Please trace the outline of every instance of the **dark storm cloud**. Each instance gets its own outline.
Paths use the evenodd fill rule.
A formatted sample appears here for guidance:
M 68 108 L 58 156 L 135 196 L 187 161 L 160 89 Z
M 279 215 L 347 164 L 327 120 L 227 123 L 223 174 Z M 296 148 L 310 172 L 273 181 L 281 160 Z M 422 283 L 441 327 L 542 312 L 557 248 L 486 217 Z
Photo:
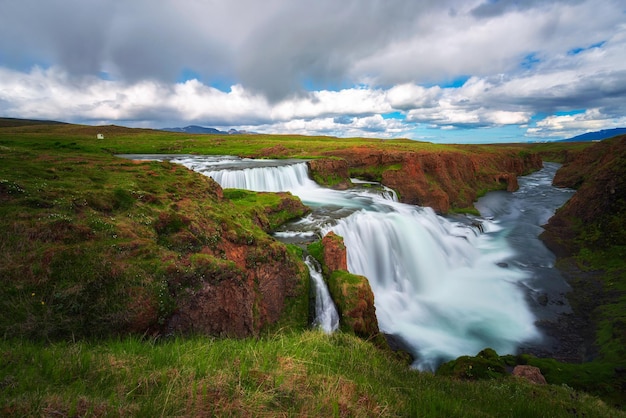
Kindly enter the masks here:
M 349 70 L 356 60 L 375 53 L 392 41 L 412 34 L 418 18 L 433 6 L 440 7 L 449 1 L 349 0 L 338 2 L 333 0 L 301 1 L 269 0 L 263 3 L 247 0 L 228 2 L 197 0 L 158 3 L 146 0 L 125 1 L 73 0 L 43 1 L 29 0 L 1 0 L 0 53 L 5 65 L 24 68 L 33 64 L 56 65 L 75 75 L 107 73 L 116 78 L 128 81 L 155 79 L 172 82 L 188 69 L 208 80 L 214 77 L 237 80 L 248 87 L 276 100 L 311 87 L 326 88 L 351 84 L 355 81 L 348 78 Z
M 271 99 L 275 100 L 283 98 L 311 80 L 324 87 L 343 82 L 354 62 L 379 50 L 395 39 L 411 33 L 420 14 L 434 2 L 416 2 L 372 0 L 348 1 L 320 0 L 312 8 L 308 2 L 298 1 L 290 3 L 251 33 L 246 43 L 242 47 L 238 62 L 238 72 L 244 84 L 258 91 L 262 91 Z
M 57 65 L 74 75 L 97 74 L 103 71 L 110 72 L 115 76 L 130 81 L 152 78 L 174 82 L 183 69 L 192 67 L 209 75 L 224 74 L 228 47 L 218 45 L 193 22 L 185 22 L 186 16 L 179 14 L 175 7 L 156 7 L 157 3 L 138 0 L 133 2 L 88 0 L 68 0 L 50 1 L 22 0 L 18 1 L 4 0 L 0 3 L 0 46 L 3 51 L 3 64 L 18 68 L 27 65 Z
M 86 0 L 82 2 L 43 2 L 31 0 L 12 1 L 6 0 L 0 2 L 0 48 L 6 52 L 4 64 L 17 67 L 34 64 L 45 65 L 61 63 L 70 73 L 92 73 L 98 71 L 103 57 L 108 31 L 107 26 L 113 11 L 106 3 Z M 71 4 L 71 10 L 62 6 Z

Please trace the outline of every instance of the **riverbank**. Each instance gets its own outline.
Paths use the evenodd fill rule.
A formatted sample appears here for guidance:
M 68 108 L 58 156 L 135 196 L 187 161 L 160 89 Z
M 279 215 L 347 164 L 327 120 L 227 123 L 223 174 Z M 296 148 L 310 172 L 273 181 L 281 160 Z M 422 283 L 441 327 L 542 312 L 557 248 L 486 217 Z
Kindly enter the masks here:
M 577 188 L 577 192 L 569 202 L 551 218 L 542 237 L 547 246 L 557 254 L 559 267 L 572 287 L 572 292 L 569 298 L 574 314 L 566 324 L 571 328 L 578 328 L 582 333 L 576 354 L 579 360 L 587 362 L 589 371 L 595 364 L 600 369 L 609 370 L 608 375 L 604 374 L 604 391 L 615 396 L 616 402 L 625 406 L 626 370 L 626 216 L 626 135 L 593 144 L 583 152 L 572 152 L 567 155 L 564 165 L 555 178 L 555 185 Z M 581 387 L 592 386 L 591 379 L 581 378 Z

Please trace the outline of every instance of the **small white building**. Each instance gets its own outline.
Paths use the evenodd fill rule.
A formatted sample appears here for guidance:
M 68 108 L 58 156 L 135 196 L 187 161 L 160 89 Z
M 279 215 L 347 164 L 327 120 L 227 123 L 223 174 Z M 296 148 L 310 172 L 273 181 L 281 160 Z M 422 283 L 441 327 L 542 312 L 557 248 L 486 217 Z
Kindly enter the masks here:
M 100 133 L 97 134 L 97 139 L 104 139 L 104 134 Z

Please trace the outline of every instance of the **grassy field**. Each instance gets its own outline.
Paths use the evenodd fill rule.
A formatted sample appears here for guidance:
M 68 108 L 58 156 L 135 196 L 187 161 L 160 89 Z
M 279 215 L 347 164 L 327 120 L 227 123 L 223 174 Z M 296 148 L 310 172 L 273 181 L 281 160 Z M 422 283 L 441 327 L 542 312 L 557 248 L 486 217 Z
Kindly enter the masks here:
M 257 339 L 213 339 L 200 337 L 153 342 L 134 338 L 89 342 L 36 343 L 12 340 L 0 341 L 1 362 L 0 367 L 0 415 L 5 416 L 265 416 L 492 417 L 569 417 L 573 416 L 616 417 L 626 415 L 606 406 L 603 402 L 565 386 L 546 385 L 540 386 L 512 378 L 474 382 L 451 379 L 413 371 L 363 340 L 341 333 L 329 336 L 313 330 L 299 333 L 280 333 Z
M 282 210 L 283 197 L 240 191 L 220 191 L 204 177 L 176 165 L 155 162 L 138 164 L 114 156 L 119 153 L 183 153 L 315 158 L 322 153 L 354 146 L 425 151 L 494 149 L 500 146 L 444 146 L 411 141 L 254 135 L 224 136 L 193 135 L 112 127 L 95 127 L 60 124 L 22 124 L 4 120 L 0 125 L 0 416 L 432 416 L 495 417 L 626 416 L 597 398 L 573 389 L 566 379 L 554 385 L 538 386 L 506 376 L 484 381 L 472 381 L 417 372 L 373 344 L 342 332 L 329 336 L 307 328 L 307 297 L 292 301 L 282 321 L 264 330 L 255 338 L 235 339 L 200 336 L 168 337 L 156 331 L 174 308 L 179 289 L 171 287 L 173 276 L 177 285 L 194 286 L 193 278 L 209 273 L 213 278 L 240 274 L 227 259 L 197 255 L 198 247 L 219 248 L 223 240 L 254 245 L 294 260 L 300 256 L 296 248 L 281 253 L 266 231 L 302 212 Z M 528 146 L 510 146 L 510 150 L 527 150 Z

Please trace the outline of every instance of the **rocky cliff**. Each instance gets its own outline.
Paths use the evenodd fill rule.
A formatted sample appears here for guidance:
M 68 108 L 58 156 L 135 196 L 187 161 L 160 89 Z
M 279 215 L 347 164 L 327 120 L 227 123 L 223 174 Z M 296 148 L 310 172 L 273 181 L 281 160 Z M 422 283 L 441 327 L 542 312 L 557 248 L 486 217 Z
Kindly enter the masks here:
M 549 221 L 542 236 L 547 245 L 556 253 L 563 256 L 575 254 L 583 248 L 592 246 L 605 248 L 613 246 L 626 244 L 626 219 L 623 215 L 626 210 L 626 135 L 596 143 L 583 151 L 569 154 L 565 163 L 558 171 L 553 182 L 555 186 L 575 188 L 577 192 Z
M 332 151 L 333 159 L 318 160 L 310 165 L 314 178 L 318 172 L 323 174 L 319 177 L 328 178 L 332 172 L 338 178 L 348 174 L 375 181 L 379 181 L 397 192 L 401 201 L 405 203 L 431 207 L 442 214 L 454 209 L 464 209 L 471 208 L 478 195 L 488 190 L 501 189 L 512 191 L 517 189 L 517 176 L 522 175 L 541 168 L 542 163 L 540 155 L 520 150 L 498 148 L 474 150 L 422 151 L 387 150 L 368 147 L 355 147 L 355 148 Z
M 168 288 L 176 304 L 165 328 L 170 332 L 183 333 L 198 333 L 221 336 L 244 337 L 258 334 L 262 328 L 278 322 L 285 313 L 288 300 L 302 297 L 308 293 L 308 272 L 297 255 L 290 253 L 285 245 L 258 231 L 259 226 L 267 233 L 277 221 L 271 219 L 279 213 L 289 213 L 291 217 L 303 215 L 307 210 L 300 201 L 289 194 L 257 194 L 245 191 L 241 196 L 235 192 L 229 192 L 230 202 L 237 206 L 237 198 L 242 198 L 249 202 L 253 198 L 262 199 L 263 211 L 256 205 L 246 209 L 252 224 L 240 219 L 240 226 L 225 218 L 219 224 L 191 208 L 183 210 L 181 203 L 177 205 L 176 217 L 191 209 L 188 223 L 183 222 L 176 234 L 184 234 L 184 242 L 201 242 L 193 252 L 180 255 L 169 266 L 167 273 Z M 220 197 L 223 193 L 220 187 L 216 185 Z M 157 230 L 164 229 L 157 224 Z
M 374 295 L 367 279 L 362 276 L 351 274 L 347 271 L 347 257 L 346 248 L 341 237 L 330 231 L 322 240 L 323 254 L 323 265 L 330 293 L 337 307 L 340 317 L 340 322 L 342 329 L 350 331 L 363 338 L 370 339 L 380 338 L 374 303 Z

